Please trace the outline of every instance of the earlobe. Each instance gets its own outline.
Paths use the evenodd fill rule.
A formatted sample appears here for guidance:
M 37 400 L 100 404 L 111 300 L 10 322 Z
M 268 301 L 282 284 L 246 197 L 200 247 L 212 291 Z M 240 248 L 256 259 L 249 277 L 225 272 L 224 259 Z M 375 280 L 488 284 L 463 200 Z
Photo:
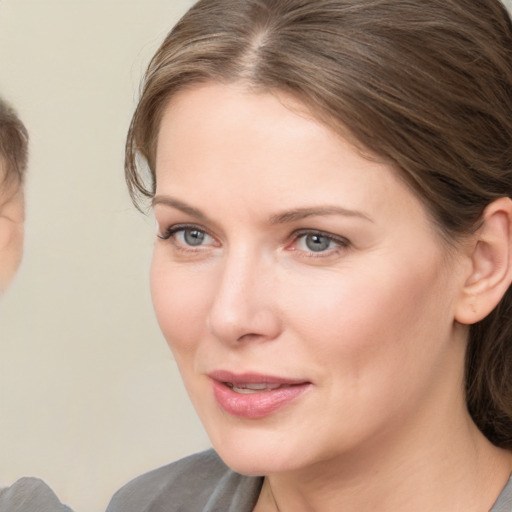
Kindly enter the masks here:
M 482 216 L 482 223 L 476 234 L 473 242 L 470 248 L 471 270 L 466 280 L 456 308 L 455 320 L 463 324 L 473 324 L 485 318 L 498 304 L 509 287 L 512 281 L 512 200 L 508 198 L 500 198 L 487 206 Z

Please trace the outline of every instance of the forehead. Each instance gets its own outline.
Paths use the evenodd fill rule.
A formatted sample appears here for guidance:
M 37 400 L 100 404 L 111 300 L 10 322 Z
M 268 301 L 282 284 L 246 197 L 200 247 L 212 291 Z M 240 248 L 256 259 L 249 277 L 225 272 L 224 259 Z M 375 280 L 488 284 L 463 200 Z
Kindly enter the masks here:
M 242 145 L 247 149 L 260 149 L 266 152 L 283 146 L 284 142 L 294 142 L 298 139 L 312 142 L 320 137 L 325 140 L 329 139 L 332 146 L 342 143 L 362 155 L 371 154 L 354 143 L 354 139 L 340 123 L 335 129 L 307 105 L 291 95 L 279 90 L 267 91 L 256 91 L 241 83 L 227 84 L 207 82 L 184 89 L 173 96 L 164 109 L 157 136 L 157 147 L 156 158 L 157 166 L 173 154 L 181 154 L 181 150 L 192 134 L 196 143 L 200 142 L 202 153 L 198 151 L 196 156 L 203 158 L 208 149 L 222 150 L 237 149 Z M 375 155 L 371 155 L 369 160 L 380 161 Z M 223 133 L 221 138 L 216 137 L 221 129 Z M 302 151 L 307 152 L 308 148 L 303 146 Z M 296 147 L 294 152 L 300 152 L 300 148 Z
M 157 126 L 151 158 L 153 162 L 155 185 L 158 184 L 158 169 L 161 165 L 164 153 L 169 154 L 169 148 L 175 154 L 180 148 L 180 134 L 188 127 L 194 132 L 198 130 L 209 131 L 210 136 L 202 140 L 201 150 L 206 152 L 215 139 L 213 135 L 217 132 L 219 120 L 231 126 L 231 132 L 225 140 L 225 145 L 233 144 L 243 136 L 246 141 L 259 139 L 265 143 L 262 147 L 266 152 L 273 146 L 272 136 L 276 134 L 281 138 L 290 132 L 292 122 L 298 130 L 300 119 L 305 140 L 314 132 L 323 132 L 323 137 L 340 142 L 365 159 L 391 168 L 401 180 L 401 173 L 396 170 L 393 163 L 387 158 L 382 157 L 361 143 L 341 120 L 301 99 L 297 95 L 278 89 L 259 89 L 243 82 L 225 83 L 210 81 L 197 83 L 180 90 L 171 96 L 164 108 Z M 247 118 L 252 120 L 252 130 L 247 131 Z M 162 144 L 166 145 L 166 152 L 162 151 Z M 240 122 L 246 125 L 240 130 Z M 280 139 L 277 144 L 283 144 Z
M 237 84 L 229 85 L 209 83 L 182 91 L 171 100 L 164 112 L 159 132 L 156 159 L 157 189 L 162 178 L 173 178 L 186 169 L 191 176 L 194 170 L 212 174 L 215 170 L 232 171 L 234 181 L 241 176 L 259 178 L 255 172 L 263 168 L 272 172 L 274 179 L 284 175 L 284 167 L 292 165 L 296 167 L 296 179 L 305 166 L 309 166 L 318 179 L 327 160 L 342 165 L 344 160 L 367 164 L 369 160 L 362 158 L 356 159 L 358 151 L 326 125 L 313 116 L 309 108 L 294 98 L 281 92 L 253 92 Z

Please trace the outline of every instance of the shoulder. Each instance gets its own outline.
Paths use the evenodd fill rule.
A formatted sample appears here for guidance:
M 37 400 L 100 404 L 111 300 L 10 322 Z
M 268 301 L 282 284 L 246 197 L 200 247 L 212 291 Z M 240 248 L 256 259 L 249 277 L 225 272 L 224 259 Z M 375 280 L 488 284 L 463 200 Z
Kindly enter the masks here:
M 490 512 L 512 512 L 512 475 L 505 487 L 502 491 L 493 507 L 491 508 Z
M 227 467 L 213 450 L 190 456 L 168 465 L 157 469 L 136 478 L 120 489 L 113 497 L 106 512 L 175 512 L 184 511 L 205 512 L 222 510 L 224 512 L 231 510 L 239 512 L 251 511 L 258 497 L 263 479 L 256 477 L 249 477 L 238 474 Z
M 11 486 L 7 488 L 0 489 L 0 510 L 11 512 L 71 512 L 71 509 L 60 502 L 54 492 L 43 482 L 36 478 L 26 477 L 20 479 Z

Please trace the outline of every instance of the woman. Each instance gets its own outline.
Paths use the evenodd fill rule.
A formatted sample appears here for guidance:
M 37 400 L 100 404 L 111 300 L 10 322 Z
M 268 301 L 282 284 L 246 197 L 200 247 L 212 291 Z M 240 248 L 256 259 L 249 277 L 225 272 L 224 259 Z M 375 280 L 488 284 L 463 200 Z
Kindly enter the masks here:
M 116 493 L 107 511 L 296 511 L 512 511 L 512 317 L 511 312 L 512 150 L 512 22 L 499 0 L 201 0 L 178 22 L 152 60 L 128 136 L 126 170 L 133 198 L 150 197 L 158 225 L 152 266 L 151 285 L 156 314 L 195 407 L 215 449 L 141 476 Z M 148 162 L 149 181 L 139 166 L 140 156 Z

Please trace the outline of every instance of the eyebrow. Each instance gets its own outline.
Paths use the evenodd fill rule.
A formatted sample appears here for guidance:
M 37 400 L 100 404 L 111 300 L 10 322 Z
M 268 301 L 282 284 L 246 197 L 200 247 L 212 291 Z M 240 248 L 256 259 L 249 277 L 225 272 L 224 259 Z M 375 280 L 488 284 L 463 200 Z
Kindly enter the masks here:
M 362 212 L 337 206 L 324 206 L 320 207 L 312 207 L 298 208 L 275 215 L 270 218 L 270 224 L 279 224 L 292 222 L 315 216 L 321 216 L 340 215 L 348 217 L 354 217 L 373 222 L 371 218 Z
M 153 208 L 157 205 L 162 205 L 174 208 L 194 217 L 200 220 L 209 221 L 209 217 L 200 210 L 185 203 L 169 196 L 155 196 L 152 201 Z
M 374 222 L 371 218 L 362 212 L 337 206 L 321 206 L 319 207 L 311 207 L 297 208 L 273 215 L 269 219 L 269 223 L 273 225 L 295 222 L 309 217 L 320 216 L 341 215 L 347 217 L 353 217 L 360 218 L 370 222 Z M 203 221 L 210 221 L 209 217 L 200 210 L 170 196 L 155 196 L 152 201 L 152 206 L 162 205 L 174 208 Z

